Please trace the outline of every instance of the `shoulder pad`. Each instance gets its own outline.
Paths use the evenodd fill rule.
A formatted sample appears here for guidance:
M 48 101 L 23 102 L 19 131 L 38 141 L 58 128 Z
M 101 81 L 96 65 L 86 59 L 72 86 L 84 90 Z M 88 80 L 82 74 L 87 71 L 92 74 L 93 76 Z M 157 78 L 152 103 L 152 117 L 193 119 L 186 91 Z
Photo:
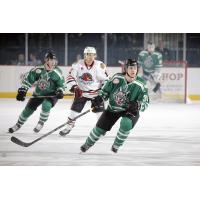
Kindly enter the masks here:
M 58 77 L 62 79 L 62 71 L 58 68 L 56 68 L 53 70 L 54 74 L 58 75 Z
M 35 71 L 37 73 L 41 73 L 41 70 L 45 69 L 44 68 L 44 66 L 42 65 L 40 66 L 36 66 L 31 69 L 31 71 Z
M 146 80 L 141 77 L 137 76 L 136 80 L 144 84 L 145 86 L 146 84 Z
M 104 63 L 100 63 L 100 68 L 105 69 L 106 67 L 106 65 Z

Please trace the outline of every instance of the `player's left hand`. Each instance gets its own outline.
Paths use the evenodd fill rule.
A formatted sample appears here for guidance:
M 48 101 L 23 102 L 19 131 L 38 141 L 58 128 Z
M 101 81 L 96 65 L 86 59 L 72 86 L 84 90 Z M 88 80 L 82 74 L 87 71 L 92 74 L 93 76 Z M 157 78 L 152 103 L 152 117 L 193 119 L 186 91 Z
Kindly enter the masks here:
M 129 103 L 129 105 L 127 109 L 127 114 L 129 114 L 135 116 L 137 115 L 141 107 L 141 103 L 138 101 L 133 101 Z
M 62 90 L 57 90 L 56 93 L 56 97 L 57 99 L 61 99 L 65 96 L 64 95 Z

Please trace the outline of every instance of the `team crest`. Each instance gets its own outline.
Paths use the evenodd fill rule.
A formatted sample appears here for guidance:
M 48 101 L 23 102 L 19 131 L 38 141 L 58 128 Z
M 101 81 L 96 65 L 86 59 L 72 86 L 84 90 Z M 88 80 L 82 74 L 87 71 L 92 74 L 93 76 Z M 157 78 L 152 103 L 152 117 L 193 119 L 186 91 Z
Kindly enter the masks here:
M 43 79 L 40 79 L 38 82 L 38 87 L 42 90 L 44 90 L 48 88 L 50 84 L 47 80 Z
M 115 93 L 114 97 L 115 101 L 117 104 L 117 105 L 121 106 L 125 104 L 126 102 L 126 94 L 122 91 L 117 92 L 119 93 Z
M 146 60 L 144 61 L 144 65 L 148 68 L 149 68 L 153 65 L 153 61 L 151 56 L 148 56 Z
M 91 84 L 93 81 L 92 75 L 89 73 L 84 73 L 78 78 L 82 81 L 80 82 L 84 82 L 86 84 Z
M 113 95 L 115 101 L 117 105 L 122 106 L 125 104 L 126 104 L 127 98 L 127 87 L 120 87 Z

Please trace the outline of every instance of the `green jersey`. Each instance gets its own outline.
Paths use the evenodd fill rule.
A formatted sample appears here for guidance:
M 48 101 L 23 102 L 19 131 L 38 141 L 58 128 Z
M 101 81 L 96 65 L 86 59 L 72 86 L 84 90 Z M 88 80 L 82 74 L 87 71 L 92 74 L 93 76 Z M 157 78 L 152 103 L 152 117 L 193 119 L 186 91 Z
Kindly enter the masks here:
M 44 65 L 40 65 L 42 66 L 37 66 L 31 69 L 26 75 L 23 81 L 22 82 L 22 87 L 26 88 L 28 90 L 34 83 L 35 89 L 32 95 L 36 95 L 38 96 L 54 94 L 58 89 L 63 90 L 64 90 L 64 78 L 62 75 L 62 70 L 61 72 L 60 68 L 56 67 L 51 71 L 48 71 L 46 70 Z
M 135 80 L 135 81 L 129 83 L 127 82 L 124 74 L 119 73 L 114 75 L 111 79 L 107 81 L 100 91 L 99 95 L 105 100 L 109 99 L 109 103 L 107 109 L 112 112 L 121 112 L 126 111 L 128 107 L 130 102 L 137 101 L 141 102 L 141 111 L 144 111 L 147 107 L 149 103 L 148 90 L 146 86 L 146 82 L 142 78 L 137 76 Z
M 143 71 L 150 73 L 156 72 L 155 71 L 160 69 L 162 66 L 162 54 L 158 52 L 154 52 L 151 54 L 149 54 L 149 52 L 145 50 L 146 51 L 142 51 L 139 53 L 138 60 L 139 65 L 143 68 Z

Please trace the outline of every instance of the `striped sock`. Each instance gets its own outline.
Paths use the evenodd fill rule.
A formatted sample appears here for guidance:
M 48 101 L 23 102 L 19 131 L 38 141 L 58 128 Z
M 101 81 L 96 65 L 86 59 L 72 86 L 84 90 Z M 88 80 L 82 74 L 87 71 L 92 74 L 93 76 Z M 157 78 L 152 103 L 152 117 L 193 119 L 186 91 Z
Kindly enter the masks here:
M 118 146 L 118 147 L 123 145 L 124 142 L 128 136 L 130 132 L 131 131 L 125 131 L 121 129 L 120 128 L 115 139 L 114 144 L 114 145 Z
M 17 123 L 21 125 L 22 125 L 26 122 L 30 115 L 33 115 L 31 114 L 35 111 L 34 110 L 27 108 L 25 108 L 20 115 L 18 119 L 18 122 Z
M 94 145 L 96 141 L 98 141 L 99 138 L 103 135 L 104 135 L 106 131 L 100 128 L 96 127 L 94 128 L 93 128 L 91 132 L 90 133 L 90 134 L 87 139 L 86 142 L 86 144 L 90 146 Z
M 46 122 L 48 119 L 50 112 L 46 112 L 42 111 L 41 110 L 40 117 L 39 121 L 44 122 Z

